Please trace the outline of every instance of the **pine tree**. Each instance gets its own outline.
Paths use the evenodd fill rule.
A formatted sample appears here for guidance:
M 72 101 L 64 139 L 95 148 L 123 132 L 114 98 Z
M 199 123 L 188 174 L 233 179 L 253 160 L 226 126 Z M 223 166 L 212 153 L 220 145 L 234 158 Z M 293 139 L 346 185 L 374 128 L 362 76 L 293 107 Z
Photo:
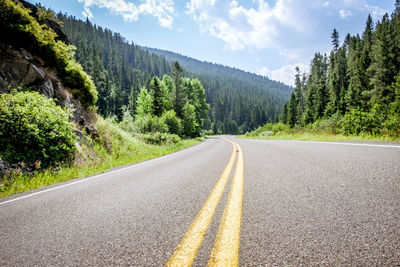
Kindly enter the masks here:
M 339 34 L 336 29 L 334 29 L 331 36 L 333 48 L 333 51 L 336 52 L 338 50 L 339 46 Z
M 292 129 L 297 123 L 297 101 L 296 96 L 294 92 L 292 92 L 289 102 L 287 114 L 287 123 Z
M 391 85 L 395 80 L 396 73 L 394 47 L 394 41 L 388 14 L 385 14 L 381 22 L 377 26 L 374 35 L 374 42 L 372 46 L 372 63 L 368 70 L 371 77 L 370 82 L 372 88 L 371 93 L 371 105 L 380 104 L 387 105 L 394 100 L 395 96 L 393 89 Z
M 361 40 L 358 35 L 355 37 L 351 38 L 350 42 L 347 63 L 348 66 L 347 71 L 347 76 L 349 79 L 349 83 L 347 92 L 345 98 L 346 105 L 348 110 L 359 107 L 362 107 L 362 93 L 363 89 L 362 78 L 362 74 L 364 70 L 362 69 L 361 54 Z
M 155 75 L 150 84 L 150 93 L 152 97 L 152 104 L 151 106 L 152 110 L 152 114 L 155 116 L 160 117 L 165 110 L 164 101 L 163 91 L 161 90 L 160 81 L 158 77 L 156 76 Z
M 317 119 L 323 116 L 326 108 L 329 101 L 329 96 L 327 84 L 327 60 L 326 56 L 316 53 L 312 61 L 311 70 L 308 82 L 308 99 L 306 103 L 306 109 L 305 124 L 313 122 Z
M 283 106 L 283 110 L 280 117 L 280 121 L 285 124 L 289 121 L 287 120 L 288 116 L 288 102 L 285 102 Z
M 360 71 L 361 87 L 362 88 L 361 95 L 361 106 L 364 110 L 368 108 L 368 104 L 370 97 L 370 93 L 371 88 L 369 79 L 371 79 L 366 70 L 370 67 L 372 61 L 371 56 L 373 37 L 373 27 L 374 27 L 371 15 L 369 14 L 366 22 L 366 26 L 362 36 L 361 50 L 360 59 L 360 66 L 361 73 Z
M 172 81 L 174 85 L 173 91 L 171 95 L 172 97 L 172 101 L 174 109 L 178 117 L 182 118 L 183 114 L 183 107 L 185 106 L 187 99 L 185 90 L 184 83 L 182 76 L 183 76 L 183 69 L 177 61 L 173 64 L 171 75 Z
M 296 70 L 295 81 L 295 95 L 297 103 L 297 108 L 296 112 L 297 116 L 296 120 L 296 124 L 301 124 L 302 122 L 302 118 L 304 110 L 304 103 L 303 86 L 302 82 L 300 78 L 300 72 L 299 67 L 296 67 L 295 70 Z

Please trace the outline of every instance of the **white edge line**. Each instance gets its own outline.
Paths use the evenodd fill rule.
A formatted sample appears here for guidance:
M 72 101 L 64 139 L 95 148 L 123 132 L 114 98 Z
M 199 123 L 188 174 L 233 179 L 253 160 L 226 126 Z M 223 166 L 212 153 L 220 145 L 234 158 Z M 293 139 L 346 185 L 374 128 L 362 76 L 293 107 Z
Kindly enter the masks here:
M 274 141 L 280 142 L 284 142 L 303 143 L 312 143 L 319 144 L 338 145 L 358 146 L 376 147 L 393 148 L 400 148 L 400 145 L 387 145 L 375 144 L 355 143 L 344 143 L 340 142 L 320 141 L 311 141 L 293 140 L 289 140 L 269 139 L 242 139 L 245 140 L 265 141 L 275 142 Z
M 125 170 L 132 168 L 135 168 L 141 166 L 146 165 L 154 161 L 164 159 L 186 152 L 195 148 L 198 148 L 201 144 L 205 144 L 205 142 L 201 142 L 201 143 L 185 149 L 172 153 L 135 164 L 125 167 L 112 171 L 99 174 L 85 178 L 81 179 L 79 177 L 74 179 L 80 179 L 80 180 L 72 182 L 51 188 L 40 191 L 19 197 L 2 202 L 0 202 L 0 206 L 9 203 L 20 200 L 40 194 L 48 192 L 66 187 L 74 185 L 79 183 L 86 182 L 93 179 L 108 175 Z M 208 140 L 212 140 L 210 139 L 205 139 Z
M 327 142 L 317 141 L 308 141 L 290 140 L 282 140 L 280 141 L 295 142 L 302 142 L 320 144 L 325 144 L 340 145 L 359 146 L 376 147 L 395 148 L 400 148 L 400 145 L 388 145 L 372 144 L 354 143 L 349 143 L 333 142 L 325 141 Z

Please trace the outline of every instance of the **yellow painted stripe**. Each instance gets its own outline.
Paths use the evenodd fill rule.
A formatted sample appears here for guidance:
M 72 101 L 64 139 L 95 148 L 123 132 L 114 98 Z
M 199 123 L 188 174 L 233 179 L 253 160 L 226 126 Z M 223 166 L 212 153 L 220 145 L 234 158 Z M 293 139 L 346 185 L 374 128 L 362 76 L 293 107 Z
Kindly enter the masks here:
M 198 250 L 203 240 L 208 228 L 225 188 L 226 184 L 229 179 L 231 171 L 232 170 L 236 155 L 236 148 L 233 144 L 233 151 L 229 161 L 216 184 L 208 197 L 206 201 L 194 220 L 172 256 L 165 266 L 191 266 L 196 256 Z
M 239 145 L 236 144 L 239 153 L 238 160 L 234 176 L 229 194 L 227 203 L 224 210 L 216 238 L 208 264 L 208 266 L 238 266 L 239 256 L 240 232 L 241 225 L 242 207 L 244 176 L 244 166 L 243 155 Z

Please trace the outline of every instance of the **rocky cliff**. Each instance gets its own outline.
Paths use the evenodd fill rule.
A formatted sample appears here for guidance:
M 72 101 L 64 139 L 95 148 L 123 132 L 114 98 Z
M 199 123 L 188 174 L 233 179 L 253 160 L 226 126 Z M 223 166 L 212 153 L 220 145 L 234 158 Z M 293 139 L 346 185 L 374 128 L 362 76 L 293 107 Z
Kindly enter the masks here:
M 61 78 L 58 77 L 57 70 L 40 57 L 20 46 L 16 46 L 13 41 L 13 36 L 3 36 L 0 39 L 0 93 L 8 93 L 15 88 L 22 87 L 37 91 L 49 98 L 54 98 L 58 104 L 66 107 L 73 111 L 73 121 L 76 123 L 78 136 L 83 136 L 80 130 L 84 127 L 95 138 L 98 133 L 94 126 L 97 116 L 95 111 L 87 109 L 77 97 L 73 98 L 72 90 L 64 85 Z M 43 19 L 39 20 L 38 11 L 37 7 L 23 0 L 18 0 L 26 8 L 32 11 L 30 15 L 39 21 L 39 23 L 53 30 L 57 35 L 55 39 L 63 42 L 69 44 L 68 37 L 63 33 L 59 24 L 55 20 Z

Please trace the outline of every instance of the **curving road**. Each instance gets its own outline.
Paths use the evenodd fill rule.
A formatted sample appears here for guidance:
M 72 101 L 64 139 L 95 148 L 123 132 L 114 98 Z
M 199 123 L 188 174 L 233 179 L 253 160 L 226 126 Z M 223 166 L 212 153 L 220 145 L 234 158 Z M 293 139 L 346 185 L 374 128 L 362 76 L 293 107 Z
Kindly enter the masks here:
M 231 139 L 233 143 L 221 138 L 211 138 L 194 147 L 157 159 L 115 170 L 95 177 L 80 179 L 0 200 L 0 266 L 80 266 L 84 265 L 111 266 L 162 266 L 169 262 L 173 266 L 193 263 L 193 266 L 222 265 L 229 260 L 242 266 L 293 266 L 304 265 L 393 266 L 400 265 L 400 144 L 372 143 L 365 144 Z M 174 255 L 190 250 L 195 253 L 193 259 L 173 264 Z M 234 245 L 236 238 L 240 247 L 237 251 Z M 242 156 L 244 172 L 240 169 Z

